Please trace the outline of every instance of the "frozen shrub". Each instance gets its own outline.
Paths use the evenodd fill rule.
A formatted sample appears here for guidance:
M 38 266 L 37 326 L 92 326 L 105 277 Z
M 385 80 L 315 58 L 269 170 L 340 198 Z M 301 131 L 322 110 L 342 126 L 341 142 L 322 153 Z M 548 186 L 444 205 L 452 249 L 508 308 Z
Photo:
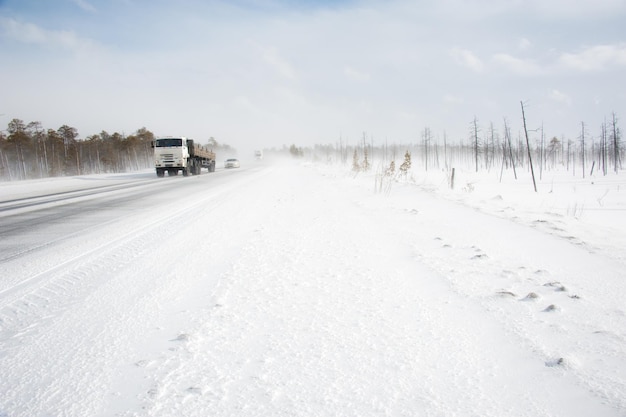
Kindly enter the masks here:
M 404 160 L 399 169 L 400 173 L 406 177 L 410 168 L 411 168 L 411 155 L 409 151 L 407 150 L 405 154 Z
M 367 149 L 366 147 L 364 150 L 364 160 L 362 166 L 363 171 L 369 171 L 370 165 L 368 158 L 368 154 Z
M 389 166 L 385 172 L 385 176 L 393 176 L 395 173 L 395 161 L 392 160 Z
M 352 170 L 356 172 L 359 172 L 361 169 L 361 167 L 358 160 L 358 154 L 356 149 L 354 150 L 353 159 Z

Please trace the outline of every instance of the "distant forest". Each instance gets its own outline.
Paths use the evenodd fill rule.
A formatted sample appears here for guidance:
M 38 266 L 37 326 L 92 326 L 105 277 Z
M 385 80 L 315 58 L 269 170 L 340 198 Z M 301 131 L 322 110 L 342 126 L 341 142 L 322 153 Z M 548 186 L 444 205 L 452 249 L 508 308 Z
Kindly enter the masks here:
M 487 129 L 481 126 L 476 118 L 470 123 L 467 138 L 449 141 L 444 131 L 442 136 L 434 133 L 427 126 L 419 134 L 419 138 L 408 144 L 386 143 L 376 143 L 374 138 L 363 132 L 363 138 L 354 146 L 340 138 L 336 145 L 317 145 L 312 149 L 297 150 L 300 155 L 309 156 L 318 161 L 339 161 L 345 165 L 351 164 L 353 171 L 367 171 L 375 168 L 377 172 L 390 173 L 396 172 L 396 164 L 404 160 L 403 164 L 421 171 L 432 169 L 449 171 L 455 168 L 479 171 L 484 170 L 498 172 L 501 177 L 504 170 L 512 170 L 517 179 L 516 169 L 527 169 L 541 178 L 544 171 L 564 169 L 582 177 L 589 175 L 607 175 L 611 172 L 617 173 L 623 169 L 622 162 L 626 156 L 626 150 L 622 143 L 622 134 L 616 113 L 612 113 L 610 119 L 604 121 L 593 135 L 589 126 L 581 121 L 579 135 L 575 138 L 545 136 L 543 128 L 527 130 L 525 115 L 523 128 L 514 133 L 506 119 L 500 129 L 490 122 Z
M 467 138 L 449 141 L 444 131 L 443 136 L 434 134 L 427 126 L 419 133 L 419 137 L 407 144 L 381 142 L 363 132 L 363 138 L 355 141 L 345 141 L 340 137 L 336 143 L 303 148 L 293 145 L 279 149 L 263 149 L 266 156 L 291 154 L 295 158 L 306 157 L 318 161 L 349 163 L 359 170 L 369 170 L 377 165 L 391 168 L 407 154 L 412 155 L 412 166 L 418 170 L 462 168 L 479 171 L 483 169 L 500 171 L 524 167 L 537 170 L 540 178 L 544 170 L 565 169 L 576 175 L 606 174 L 621 171 L 626 150 L 622 143 L 622 134 L 615 112 L 595 130 L 582 122 L 578 138 L 546 137 L 542 128 L 529 131 L 525 128 L 514 133 L 505 118 L 503 127 L 499 129 L 492 124 L 482 129 L 476 118 L 471 122 Z M 76 129 L 65 124 L 56 130 L 43 128 L 40 122 L 25 123 L 18 119 L 12 119 L 6 131 L 0 131 L 0 182 L 60 176 L 128 172 L 154 167 L 152 144 L 155 135 L 144 126 L 129 136 L 118 133 L 109 134 L 105 131 L 80 139 Z M 209 146 L 219 155 L 236 155 L 236 150 L 225 144 L 220 144 L 211 136 Z
M 7 130 L 0 133 L 0 180 L 7 181 L 62 176 L 135 171 L 153 166 L 153 152 L 151 143 L 154 139 L 154 134 L 144 127 L 127 136 L 116 132 L 111 134 L 105 131 L 79 140 L 78 130 L 65 124 L 56 130 L 43 128 L 40 122 L 31 122 L 27 124 L 19 119 L 14 119 L 9 122 Z M 212 137 L 208 143 L 214 150 L 233 151 L 228 145 L 221 145 Z

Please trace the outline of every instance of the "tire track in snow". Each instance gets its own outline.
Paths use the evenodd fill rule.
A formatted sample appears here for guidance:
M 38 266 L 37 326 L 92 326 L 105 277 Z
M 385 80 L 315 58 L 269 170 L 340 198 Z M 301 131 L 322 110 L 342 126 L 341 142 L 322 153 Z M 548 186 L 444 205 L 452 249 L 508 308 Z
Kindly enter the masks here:
M 158 207 L 160 215 L 148 220 L 144 217 L 134 229 L 135 236 L 127 228 L 119 239 L 100 256 L 87 257 L 66 269 L 69 275 L 81 274 L 78 284 L 100 278 L 101 283 L 87 282 L 82 292 L 76 292 L 74 300 L 66 294 L 60 294 L 64 302 L 49 323 L 43 318 L 32 319 L 33 325 L 12 339 L 15 349 L 0 350 L 0 369 L 6 369 L 0 382 L 0 392 L 4 392 L 5 404 L 0 405 L 12 416 L 51 415 L 117 415 L 129 399 L 125 394 L 137 389 L 127 381 L 142 383 L 132 378 L 131 372 L 151 364 L 136 357 L 135 347 L 144 344 L 147 351 L 163 344 L 152 338 L 163 332 L 156 324 L 161 319 L 182 314 L 174 302 L 193 284 L 211 285 L 210 270 L 205 264 L 209 255 L 219 257 L 221 244 L 215 238 L 199 240 L 195 234 L 203 231 L 223 235 L 229 226 L 228 222 L 212 224 L 210 220 L 212 212 L 221 211 L 220 218 L 225 218 L 225 196 L 238 192 L 237 184 L 255 182 L 247 178 L 241 178 L 217 189 L 210 190 L 199 198 L 188 200 L 179 208 Z M 171 248 L 163 244 L 164 236 L 177 250 L 172 263 L 154 262 L 153 257 L 172 256 Z M 187 248 L 191 237 L 196 246 Z
M 19 328 L 29 326 L 31 322 L 40 317 L 54 315 L 58 309 L 63 309 L 65 305 L 99 285 L 101 278 L 114 275 L 116 268 L 124 266 L 146 253 L 152 242 L 158 242 L 176 233 L 177 221 L 188 214 L 207 204 L 207 200 L 212 202 L 207 211 L 211 210 L 221 203 L 219 198 L 221 193 L 216 193 L 191 205 L 174 206 L 162 211 L 156 211 L 149 222 L 141 221 L 134 223 L 125 221 L 117 236 L 111 237 L 110 233 L 100 238 L 100 244 L 87 246 L 81 251 L 81 246 L 75 246 L 73 251 L 79 251 L 61 262 L 45 270 L 23 278 L 17 283 L 0 291 L 0 344 L 2 339 L 2 333 L 21 332 Z M 112 230 L 113 221 L 100 225 L 108 231 Z M 72 237 L 81 237 L 78 233 Z M 100 227 L 93 227 L 94 232 Z
M 4 242 L 20 242 L 3 247 L 0 256 L 0 268 L 9 269 L 5 264 L 11 261 L 40 252 L 74 238 L 89 234 L 92 230 L 105 229 L 108 224 L 113 224 L 120 220 L 117 216 L 100 220 L 98 214 L 112 207 L 124 206 L 129 200 L 135 200 L 155 194 L 155 189 L 160 185 L 153 180 L 134 181 L 129 184 L 102 186 L 84 190 L 72 191 L 38 197 L 30 197 L 16 201 L 45 199 L 45 203 L 28 205 L 29 210 L 24 210 L 13 208 L 3 213 L 4 217 L 0 216 L 0 235 Z M 12 285 L 3 276 L 6 286 Z
M 145 188 L 147 184 L 145 180 L 126 182 L 121 184 L 105 185 L 79 190 L 75 190 L 31 197 L 26 197 L 10 200 L 0 201 L 0 217 L 13 214 L 17 211 L 34 210 L 40 209 L 44 206 L 56 206 L 70 202 L 74 202 L 85 198 L 107 193 L 118 191 L 128 191 L 137 187 Z M 154 184 L 157 180 L 149 180 Z

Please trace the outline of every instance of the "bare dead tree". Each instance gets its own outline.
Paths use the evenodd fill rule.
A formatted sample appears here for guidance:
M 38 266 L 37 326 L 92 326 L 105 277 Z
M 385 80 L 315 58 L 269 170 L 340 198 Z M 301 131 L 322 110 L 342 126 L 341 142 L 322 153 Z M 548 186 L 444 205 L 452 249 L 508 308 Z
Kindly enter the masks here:
M 584 179 L 585 177 L 585 161 L 586 157 L 585 150 L 585 126 L 584 122 L 581 122 L 581 149 L 582 169 L 582 175 Z
M 444 154 L 444 166 L 447 171 L 448 169 L 447 150 L 447 135 L 445 131 L 444 130 L 443 136 Z
M 534 191 L 537 192 L 537 189 L 533 166 L 531 152 L 528 135 L 526 120 L 524 110 L 524 106 L 522 101 L 520 101 L 523 119 L 523 122 L 525 135 L 527 147 L 528 156 L 530 167 L 532 177 L 533 181 Z
M 478 132 L 479 132 L 477 120 L 476 116 L 475 116 L 472 123 L 472 136 L 474 153 L 475 167 L 476 172 L 478 172 L 479 147 L 479 143 Z
M 542 121 L 541 131 L 540 150 L 540 181 L 542 178 L 544 165 L 545 163 L 545 155 L 544 126 Z
M 560 149 L 561 151 L 561 163 L 562 161 L 562 153 L 563 153 L 562 149 L 563 147 L 560 140 L 554 135 L 548 144 L 546 158 L 549 157 L 550 159 L 552 169 L 556 166 L 557 162 L 557 156 Z M 546 160 L 546 167 L 547 165 L 547 158 Z
M 511 141 L 510 129 L 507 124 L 506 118 L 504 119 L 505 137 L 505 142 L 508 143 L 508 151 L 510 160 L 513 170 L 515 179 L 517 179 L 516 168 L 513 153 Z
M 494 162 L 495 157 L 495 153 L 496 145 L 495 147 L 496 136 L 496 132 L 494 127 L 493 122 L 490 122 L 489 131 L 489 139 L 486 143 L 485 154 L 485 161 L 488 171 Z
M 607 176 L 607 165 L 606 161 L 607 149 L 607 129 L 606 118 L 601 127 L 600 149 L 599 150 L 600 154 L 599 158 L 603 175 Z
M 572 141 L 568 139 L 567 144 L 567 163 L 566 168 L 569 172 L 570 167 L 571 153 Z M 575 172 L 575 167 L 574 170 Z
M 614 169 L 616 174 L 621 167 L 620 148 L 619 128 L 617 126 L 617 117 L 615 111 L 612 114 L 612 134 L 614 157 Z
M 431 133 L 430 128 L 426 127 L 423 132 L 422 134 L 422 138 L 424 146 L 424 152 L 425 170 L 428 171 L 428 167 L 429 151 L 431 139 Z

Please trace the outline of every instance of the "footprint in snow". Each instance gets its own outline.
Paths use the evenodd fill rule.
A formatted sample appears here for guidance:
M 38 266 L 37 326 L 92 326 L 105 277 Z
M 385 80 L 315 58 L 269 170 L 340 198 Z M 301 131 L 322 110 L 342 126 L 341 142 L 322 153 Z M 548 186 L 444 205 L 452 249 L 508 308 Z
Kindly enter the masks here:
M 544 362 L 547 367 L 551 367 L 564 366 L 566 363 L 565 359 L 561 357 L 560 358 L 552 359 L 548 361 Z
M 549 282 L 544 284 L 544 286 L 548 287 L 552 287 L 556 290 L 554 291 L 563 291 L 561 292 L 567 291 L 566 287 L 561 284 L 560 282 L 556 281 L 552 282 Z
M 621 336 L 611 331 L 603 330 L 598 330 L 593 332 L 594 335 L 597 335 L 606 339 L 617 343 L 623 344 L 625 341 L 624 337 Z
M 534 301 L 538 299 L 539 297 L 539 295 L 533 292 L 531 292 L 525 296 L 522 300 L 523 301 Z
M 202 393 L 202 389 L 198 387 L 197 387 L 192 386 L 188 388 L 187 387 L 186 392 L 197 395 L 201 395 Z
M 516 296 L 513 292 L 504 290 L 496 292 L 497 295 L 504 298 L 507 297 L 516 297 Z
M 575 369 L 580 367 L 580 362 L 577 357 L 568 355 L 564 357 L 555 357 L 548 360 L 544 363 L 548 367 L 556 367 L 568 369 Z
M 447 243 L 443 243 L 442 246 L 444 248 L 449 248 L 453 246 Z M 437 237 L 434 238 L 434 240 L 439 242 L 443 242 L 443 240 L 442 238 L 437 236 Z
M 559 307 L 553 304 L 551 304 L 542 311 L 545 312 L 556 312 L 561 311 Z
M 183 334 L 179 334 L 175 339 L 171 339 L 170 341 L 187 341 L 190 339 L 190 335 L 185 333 L 181 333 Z

